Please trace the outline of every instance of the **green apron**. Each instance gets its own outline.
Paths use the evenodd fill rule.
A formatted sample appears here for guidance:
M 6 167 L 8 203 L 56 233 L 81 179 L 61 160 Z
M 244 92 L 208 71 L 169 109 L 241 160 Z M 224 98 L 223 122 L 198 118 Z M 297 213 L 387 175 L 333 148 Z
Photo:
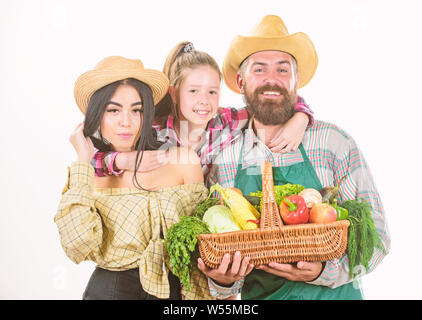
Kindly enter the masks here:
M 245 279 L 241 295 L 242 300 L 264 299 L 271 300 L 344 300 L 348 299 L 355 300 L 359 300 L 363 299 L 358 282 L 353 283 L 349 283 L 334 289 L 328 287 L 309 284 L 304 282 L 295 282 L 273 275 L 262 270 L 254 269 Z M 305 152 L 302 143 L 299 147 L 304 161 L 293 165 L 282 167 L 273 167 L 274 185 L 282 185 L 287 183 L 296 184 L 300 184 L 307 188 L 313 188 L 319 191 L 322 187 L 320 181 L 314 169 Z M 262 185 L 261 170 L 259 166 L 252 166 L 242 170 L 243 154 L 243 145 L 239 157 L 239 163 L 235 179 L 234 187 L 239 188 L 246 195 L 258 190 L 262 190 Z

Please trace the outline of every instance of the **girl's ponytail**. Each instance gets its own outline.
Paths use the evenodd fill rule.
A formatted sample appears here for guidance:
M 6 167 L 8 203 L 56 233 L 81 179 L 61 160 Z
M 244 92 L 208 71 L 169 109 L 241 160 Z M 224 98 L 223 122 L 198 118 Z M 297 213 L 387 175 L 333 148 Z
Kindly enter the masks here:
M 180 89 L 180 86 L 188 71 L 200 66 L 208 66 L 215 70 L 220 75 L 220 81 L 222 76 L 218 65 L 214 58 L 213 58 L 208 54 L 204 52 L 195 50 L 193 44 L 187 40 L 176 45 L 169 53 L 164 64 L 163 72 L 168 78 L 170 82 L 170 86 L 174 87 L 177 97 Z M 180 120 L 180 108 L 177 107 L 178 101 L 173 101 L 168 93 L 156 107 L 156 121 L 162 129 L 165 127 L 166 121 L 169 114 L 171 114 L 176 121 Z

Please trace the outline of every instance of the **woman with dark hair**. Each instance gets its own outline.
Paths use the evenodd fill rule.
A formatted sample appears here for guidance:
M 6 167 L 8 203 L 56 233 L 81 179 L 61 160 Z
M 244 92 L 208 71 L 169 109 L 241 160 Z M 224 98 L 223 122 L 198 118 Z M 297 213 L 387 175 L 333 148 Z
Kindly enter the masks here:
M 87 260 L 95 262 L 97 266 L 84 292 L 83 299 L 179 299 L 183 297 L 187 299 L 210 298 L 207 280 L 198 270 L 192 277 L 192 287 L 190 292 L 184 292 L 179 283 L 166 264 L 166 250 L 164 240 L 167 230 L 183 216 L 192 214 L 197 204 L 206 198 L 208 191 L 204 185 L 200 162 L 196 153 L 186 148 L 174 147 L 169 150 L 169 163 L 142 175 L 136 173 L 145 150 L 157 150 L 161 145 L 156 139 L 152 125 L 156 105 L 168 91 L 168 78 L 161 72 L 144 68 L 141 61 L 117 57 L 109 57 L 102 60 L 94 69 L 83 74 L 76 80 L 74 94 L 78 106 L 85 115 L 85 121 L 78 126 L 70 138 L 79 159 L 71 164 L 68 178 L 55 219 L 65 253 L 75 264 Z M 136 151 L 136 160 L 134 172 L 123 172 L 118 176 L 94 177 L 94 167 L 89 163 L 96 149 L 100 152 L 113 151 L 117 152 Z

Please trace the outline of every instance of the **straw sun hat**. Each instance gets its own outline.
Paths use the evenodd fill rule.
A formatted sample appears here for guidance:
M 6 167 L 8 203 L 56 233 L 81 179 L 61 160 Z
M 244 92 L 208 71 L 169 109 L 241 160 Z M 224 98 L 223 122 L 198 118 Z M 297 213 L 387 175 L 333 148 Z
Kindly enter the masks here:
M 250 33 L 249 36 L 238 36 L 233 39 L 228 52 L 223 63 L 222 72 L 226 84 L 230 89 L 236 93 L 241 93 L 236 82 L 236 76 L 240 65 L 250 55 L 257 52 L 269 50 L 274 50 L 286 52 L 293 56 L 297 62 L 299 78 L 299 88 L 305 86 L 312 78 L 316 70 L 318 63 L 318 58 L 313 43 L 307 35 L 301 32 L 290 35 L 281 18 L 274 15 L 266 15 Z
M 85 115 L 89 101 L 95 91 L 111 83 L 128 78 L 133 78 L 141 81 L 148 85 L 151 88 L 154 102 L 155 105 L 161 100 L 168 91 L 169 83 L 168 78 L 160 71 L 149 69 L 145 69 L 141 60 L 135 59 L 129 59 L 118 56 L 112 56 L 103 59 L 91 70 L 83 74 L 76 80 L 74 90 L 74 97 L 79 108 Z

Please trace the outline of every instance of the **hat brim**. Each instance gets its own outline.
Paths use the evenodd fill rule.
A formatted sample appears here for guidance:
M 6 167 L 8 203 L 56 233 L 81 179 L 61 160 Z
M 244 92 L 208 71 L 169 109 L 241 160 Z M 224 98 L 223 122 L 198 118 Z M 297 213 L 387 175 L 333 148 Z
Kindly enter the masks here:
M 222 71 L 225 82 L 229 89 L 237 93 L 241 93 L 236 81 L 236 76 L 241 63 L 252 54 L 262 51 L 273 50 L 285 52 L 293 56 L 297 62 L 299 78 L 299 88 L 305 86 L 312 78 L 317 68 L 318 62 L 318 58 L 316 51 L 312 42 L 306 34 L 300 32 L 294 34 L 281 37 L 253 37 L 237 36 L 232 42 L 223 64 Z
M 133 78 L 143 82 L 149 86 L 152 92 L 154 103 L 155 106 L 164 96 L 168 92 L 169 82 L 166 76 L 162 73 L 156 70 L 148 69 L 143 69 L 142 71 L 124 70 L 91 70 L 81 75 L 76 81 L 74 89 L 74 95 L 77 105 L 84 115 L 85 114 L 88 106 L 89 101 L 94 93 L 99 89 L 111 83 L 129 78 Z

